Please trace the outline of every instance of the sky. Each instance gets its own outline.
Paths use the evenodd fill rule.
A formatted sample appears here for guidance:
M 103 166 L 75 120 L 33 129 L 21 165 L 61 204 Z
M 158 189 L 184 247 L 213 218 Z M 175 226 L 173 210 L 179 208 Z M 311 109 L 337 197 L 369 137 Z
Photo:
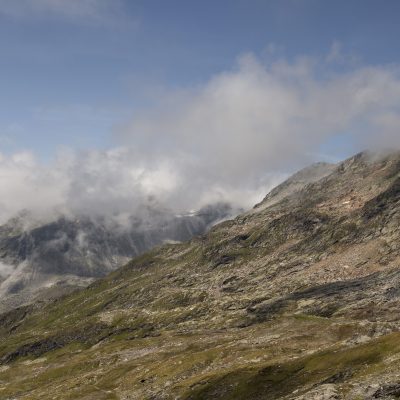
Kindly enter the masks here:
M 150 196 L 156 196 L 162 204 L 185 210 L 221 199 L 235 199 L 247 207 L 289 172 L 318 160 L 337 161 L 365 148 L 377 146 L 391 147 L 400 145 L 400 44 L 400 1 L 347 0 L 343 1 L 289 0 L 0 0 L 0 221 L 23 207 L 47 210 L 50 206 L 116 212 L 129 211 L 132 200 L 135 204 Z

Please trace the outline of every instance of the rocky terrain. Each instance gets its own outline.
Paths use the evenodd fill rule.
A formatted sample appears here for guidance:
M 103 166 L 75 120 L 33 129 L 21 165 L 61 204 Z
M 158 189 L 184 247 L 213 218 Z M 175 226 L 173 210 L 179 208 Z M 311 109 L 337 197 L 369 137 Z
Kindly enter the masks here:
M 194 236 L 205 233 L 214 223 L 230 216 L 233 211 L 229 204 L 218 203 L 203 208 L 197 212 L 185 215 L 176 215 L 159 207 L 143 207 L 134 215 L 127 217 L 122 225 L 117 219 L 84 216 L 72 217 L 61 216 L 50 222 L 37 221 L 29 212 L 22 212 L 0 228 L 0 313 L 20 305 L 40 299 L 54 298 L 80 287 L 86 286 L 98 278 L 104 276 L 129 260 L 162 243 L 186 241 Z
M 207 234 L 184 243 L 163 245 L 137 258 L 86 288 L 49 303 L 36 303 L 0 315 L 0 399 L 183 399 L 245 399 L 326 400 L 397 399 L 400 395 L 400 151 L 384 155 L 361 153 L 335 166 L 319 166 L 316 178 L 300 178 L 313 175 L 309 170 L 278 187 L 251 211 L 217 225 Z

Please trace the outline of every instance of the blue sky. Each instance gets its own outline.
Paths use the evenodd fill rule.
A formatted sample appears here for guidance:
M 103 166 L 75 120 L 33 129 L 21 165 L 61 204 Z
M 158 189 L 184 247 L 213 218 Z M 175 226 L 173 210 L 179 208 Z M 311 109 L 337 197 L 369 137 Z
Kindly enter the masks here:
M 400 1 L 344 0 L 48 0 L 0 0 L 0 224 L 22 209 L 27 209 L 41 216 L 59 212 L 76 215 L 92 213 L 125 219 L 151 200 L 181 213 L 218 201 L 227 201 L 248 209 L 262 199 L 271 188 L 291 173 L 315 161 L 338 161 L 364 149 L 400 149 Z
M 0 5 L 0 144 L 3 154 L 29 148 L 44 159 L 50 158 L 61 145 L 76 148 L 105 148 L 113 145 L 115 129 L 145 108 L 151 107 L 158 93 L 205 84 L 214 76 L 233 68 L 238 57 L 249 52 L 255 54 L 260 60 L 273 56 L 290 60 L 303 55 L 321 57 L 329 52 L 333 43 L 339 43 L 342 52 L 354 58 L 359 65 L 399 64 L 400 50 L 400 1 L 347 0 L 343 1 L 292 0 L 267 1 L 257 0 L 179 1 L 175 0 L 81 1 L 82 10 L 71 10 L 63 0 L 1 0 Z M 335 69 L 352 67 L 340 65 Z M 324 149 L 329 151 L 329 143 Z

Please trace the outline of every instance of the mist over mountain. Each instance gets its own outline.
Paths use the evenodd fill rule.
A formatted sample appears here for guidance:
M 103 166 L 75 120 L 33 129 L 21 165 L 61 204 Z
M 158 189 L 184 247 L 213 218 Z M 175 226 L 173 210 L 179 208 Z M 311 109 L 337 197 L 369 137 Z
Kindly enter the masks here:
M 147 207 L 136 215 L 126 216 L 121 223 L 106 216 L 94 218 L 86 214 L 75 218 L 60 216 L 50 223 L 35 219 L 29 212 L 23 212 L 0 227 L 0 312 L 29 302 L 59 297 L 77 288 L 86 286 L 94 280 L 105 275 L 131 259 L 158 245 L 168 242 L 177 242 L 186 241 L 197 235 L 204 234 L 212 225 L 237 213 L 229 204 L 221 203 L 208 206 L 186 215 L 177 215 L 166 209 Z
M 0 400 L 400 400 L 400 0 L 198 0 L 0 0 Z

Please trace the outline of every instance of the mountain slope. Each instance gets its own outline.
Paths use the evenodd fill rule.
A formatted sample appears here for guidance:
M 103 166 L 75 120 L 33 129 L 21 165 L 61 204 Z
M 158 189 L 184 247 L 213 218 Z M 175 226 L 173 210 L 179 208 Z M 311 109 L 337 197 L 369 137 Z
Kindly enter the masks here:
M 122 268 L 89 286 L 43 307 L 39 304 L 17 309 L 0 317 L 0 397 L 24 399 L 377 399 L 390 399 L 400 396 L 400 268 L 400 152 L 379 157 L 362 152 L 338 165 L 331 173 L 270 205 L 217 225 L 206 235 L 181 244 L 163 246 L 135 259 Z

